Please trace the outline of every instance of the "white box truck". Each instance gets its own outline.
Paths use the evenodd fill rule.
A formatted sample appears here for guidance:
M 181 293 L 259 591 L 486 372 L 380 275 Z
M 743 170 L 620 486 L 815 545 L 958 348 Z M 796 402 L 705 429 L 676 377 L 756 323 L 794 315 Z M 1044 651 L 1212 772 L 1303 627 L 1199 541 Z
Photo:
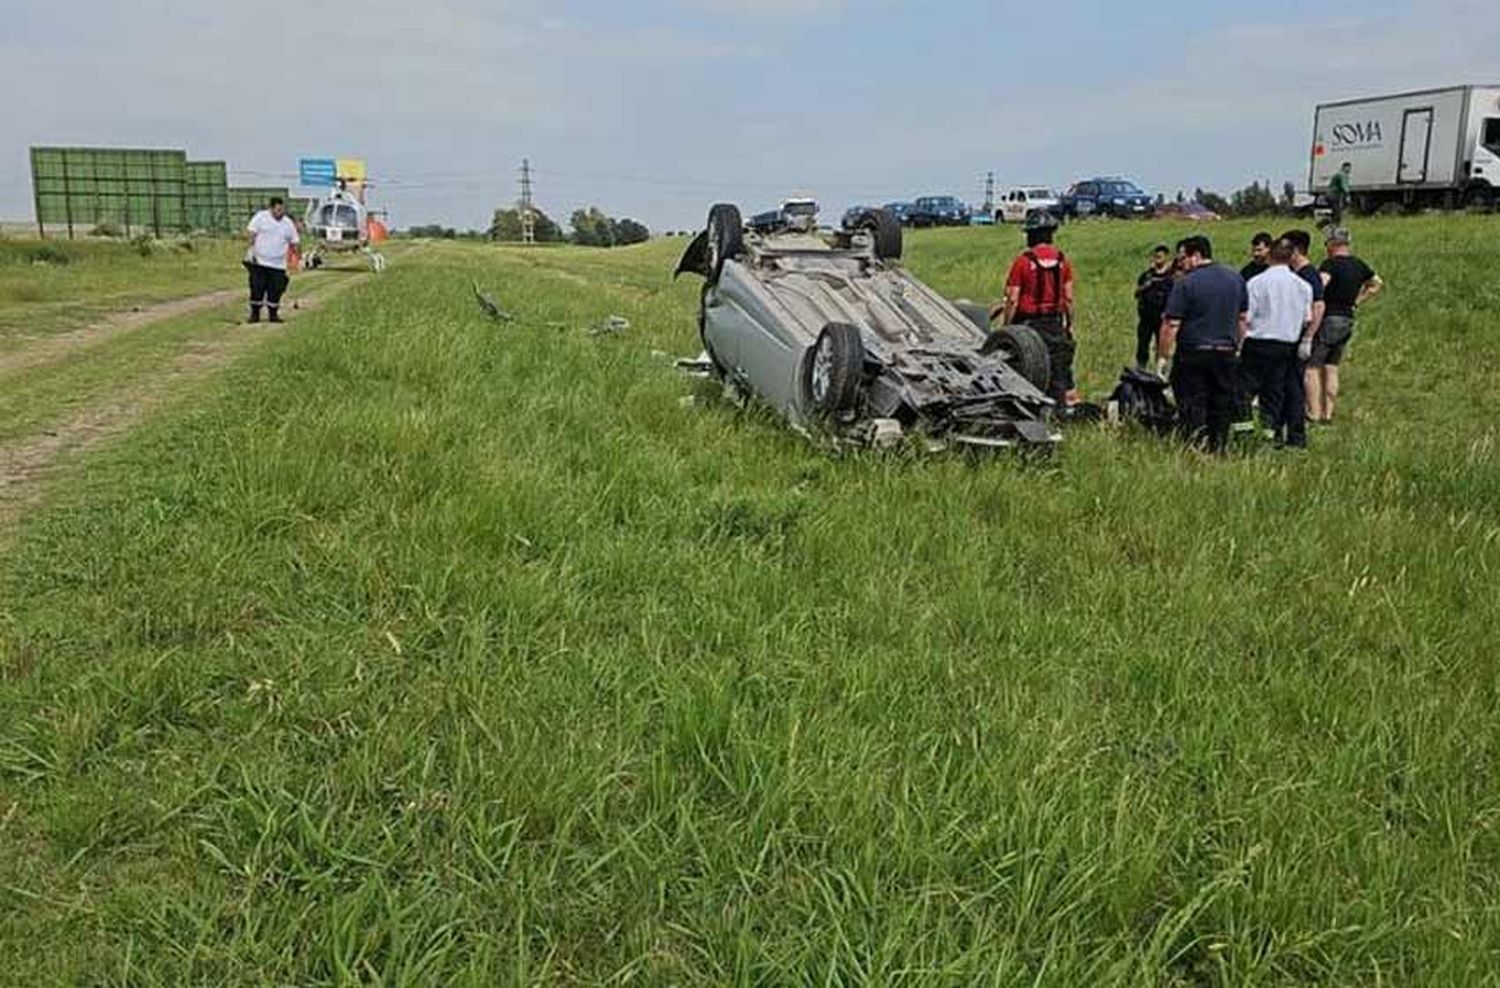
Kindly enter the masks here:
M 1404 208 L 1441 207 L 1493 208 L 1500 195 L 1500 89 L 1500 85 L 1453 87 L 1318 105 L 1316 109 L 1308 191 L 1318 196 L 1328 193 L 1330 179 L 1346 162 L 1352 166 L 1350 185 L 1352 208 L 1369 214 L 1391 204 Z

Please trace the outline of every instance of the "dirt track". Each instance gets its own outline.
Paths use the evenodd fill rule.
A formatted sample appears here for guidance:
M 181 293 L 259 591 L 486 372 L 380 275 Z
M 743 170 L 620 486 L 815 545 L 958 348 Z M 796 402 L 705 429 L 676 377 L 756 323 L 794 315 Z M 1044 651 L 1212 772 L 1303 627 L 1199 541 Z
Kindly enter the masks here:
M 49 363 L 79 349 L 102 343 L 121 334 L 173 318 L 228 304 L 244 297 L 244 288 L 233 288 L 159 303 L 112 315 L 90 326 L 36 339 L 28 345 L 14 351 L 0 353 L 0 376 Z
M 0 445 L 0 542 L 23 513 L 45 497 L 49 481 L 67 458 L 95 448 L 124 433 L 164 407 L 189 394 L 237 358 L 294 327 L 300 318 L 362 280 L 362 276 L 328 285 L 299 300 L 298 311 L 289 313 L 285 324 L 242 328 L 226 338 L 186 340 L 168 362 L 155 368 L 150 375 L 122 381 L 105 393 L 90 397 L 82 409 L 40 431 Z M 70 351 L 89 346 L 117 334 L 239 300 L 244 290 L 236 289 L 163 303 L 41 341 L 23 350 L 0 357 L 0 374 L 40 366 Z

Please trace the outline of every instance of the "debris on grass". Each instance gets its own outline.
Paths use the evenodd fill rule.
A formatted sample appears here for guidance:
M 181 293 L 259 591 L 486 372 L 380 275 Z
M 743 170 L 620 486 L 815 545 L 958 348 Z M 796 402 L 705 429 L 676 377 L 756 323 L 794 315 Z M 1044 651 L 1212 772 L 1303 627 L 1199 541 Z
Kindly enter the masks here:
M 494 320 L 502 322 L 511 322 L 515 319 L 514 315 L 502 309 L 494 297 L 482 290 L 476 281 L 472 285 L 474 294 L 482 310 Z
M 680 371 L 689 376 L 705 379 L 712 378 L 714 369 L 711 358 L 705 349 L 697 358 L 681 358 L 675 361 L 675 367 Z
M 630 321 L 624 317 L 616 315 L 611 315 L 602 322 L 586 329 L 589 336 L 597 336 L 612 335 L 628 331 L 631 327 Z

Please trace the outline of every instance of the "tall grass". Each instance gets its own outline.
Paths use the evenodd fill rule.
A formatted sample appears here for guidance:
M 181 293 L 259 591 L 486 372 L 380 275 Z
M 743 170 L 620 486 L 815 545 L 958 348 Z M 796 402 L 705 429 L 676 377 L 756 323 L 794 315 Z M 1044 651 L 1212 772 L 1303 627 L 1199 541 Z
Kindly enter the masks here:
M 0 350 L 24 344 L 25 340 L 78 325 L 111 311 L 236 285 L 245 277 L 237 262 L 245 247 L 230 240 L 185 241 L 142 251 L 132 243 L 25 239 L 0 241 Z
M 0 967 L 21 983 L 844 983 L 1109 985 L 1476 984 L 1493 981 L 1500 946 L 1495 631 L 1500 499 L 1494 435 L 1493 221 L 1448 226 L 1421 220 L 1368 223 L 1358 246 L 1392 284 L 1351 348 L 1344 423 L 1316 434 L 1311 455 L 1207 461 L 1141 437 L 1081 429 L 1051 464 L 819 452 L 762 412 L 698 402 L 665 357 L 693 350 L 694 285 L 667 282 L 676 243 L 602 253 L 433 247 L 300 325 L 188 415 L 160 423 L 95 461 L 49 511 L 32 518 L 0 565 Z M 1101 392 L 1133 348 L 1129 292 L 1139 255 L 1170 230 L 1098 223 L 1064 232 L 1083 281 L 1084 384 Z M 911 266 L 945 292 L 976 297 L 993 291 L 1013 236 L 981 229 L 913 237 Z M 521 318 L 513 327 L 487 322 L 468 293 L 476 278 Z M 596 339 L 580 329 L 612 313 L 632 320 L 630 334 Z

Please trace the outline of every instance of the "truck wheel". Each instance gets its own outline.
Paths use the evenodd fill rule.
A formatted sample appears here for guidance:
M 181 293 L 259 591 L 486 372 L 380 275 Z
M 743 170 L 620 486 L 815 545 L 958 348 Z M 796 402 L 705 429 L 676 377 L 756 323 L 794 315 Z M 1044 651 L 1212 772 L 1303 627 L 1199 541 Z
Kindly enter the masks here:
M 743 254 L 744 248 L 743 220 L 739 209 L 731 204 L 717 204 L 711 208 L 708 218 L 707 266 L 709 271 L 709 283 L 717 283 L 725 262 Z
M 1476 185 L 1468 190 L 1464 199 L 1465 208 L 1470 212 L 1487 213 L 1494 209 L 1496 200 L 1495 191 L 1491 187 Z
M 885 209 L 872 209 L 866 211 L 859 216 L 855 224 L 856 229 L 869 231 L 873 234 L 875 255 L 882 260 L 899 260 L 903 252 L 903 233 L 900 223 Z
M 1037 389 L 1045 393 L 1051 382 L 1051 368 L 1049 352 L 1045 342 L 1036 330 L 1026 325 L 1009 325 L 992 332 L 980 352 L 989 354 L 997 353 L 1015 370 Z
M 806 361 L 804 389 L 809 405 L 817 414 L 827 417 L 851 410 L 859 399 L 863 375 L 864 349 L 858 328 L 850 324 L 831 323 L 823 329 Z

